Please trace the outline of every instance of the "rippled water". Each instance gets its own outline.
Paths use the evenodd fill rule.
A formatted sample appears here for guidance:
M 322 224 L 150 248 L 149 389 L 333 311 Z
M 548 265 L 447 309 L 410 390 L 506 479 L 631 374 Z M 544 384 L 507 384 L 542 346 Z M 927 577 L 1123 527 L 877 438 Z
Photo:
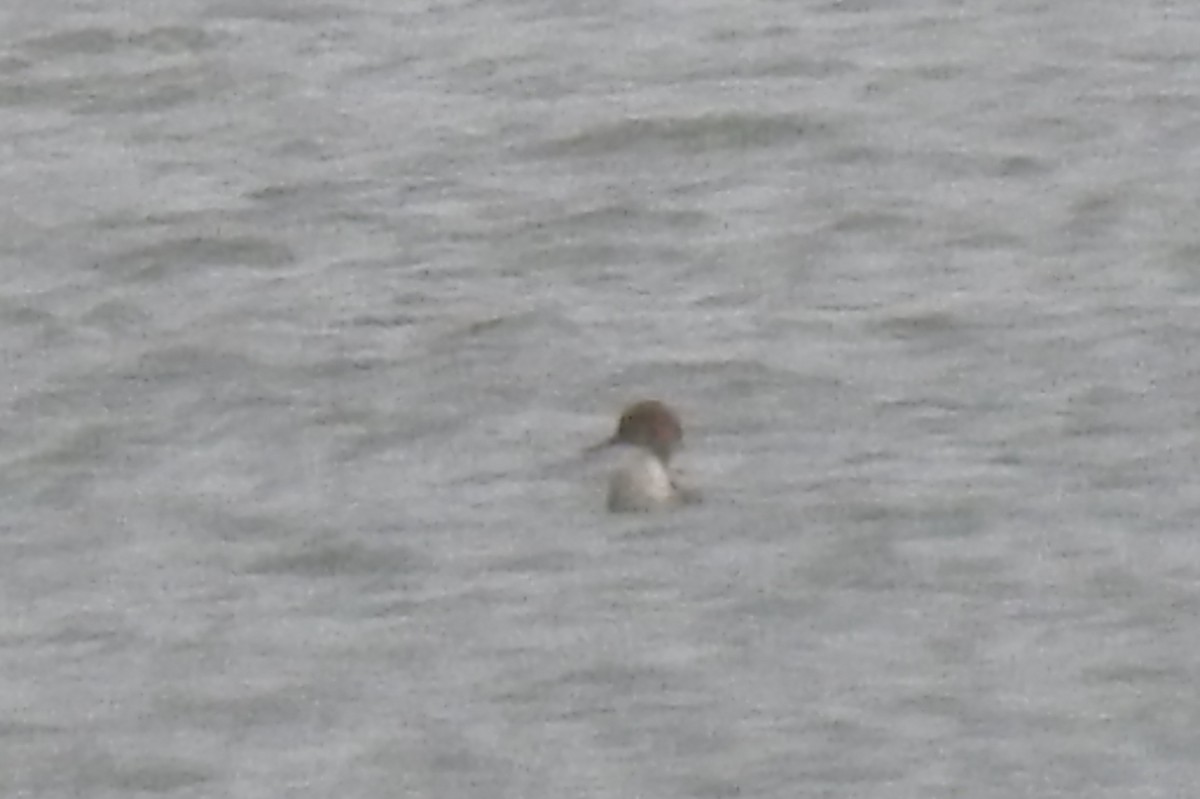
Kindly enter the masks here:
M 1200 782 L 1200 545 L 1196 540 L 1200 315 L 1200 9 L 1174 2 L 483 3 L 141 1 L 131 5 L 65 0 L 0 10 L 0 176 L 10 201 L 0 218 L 0 492 L 0 792 L 6 796 L 875 797 L 1184 797 Z M 689 433 L 683 464 L 708 501 L 673 515 L 617 518 L 603 512 L 603 466 L 581 457 L 625 402 L 648 395 L 677 404 Z

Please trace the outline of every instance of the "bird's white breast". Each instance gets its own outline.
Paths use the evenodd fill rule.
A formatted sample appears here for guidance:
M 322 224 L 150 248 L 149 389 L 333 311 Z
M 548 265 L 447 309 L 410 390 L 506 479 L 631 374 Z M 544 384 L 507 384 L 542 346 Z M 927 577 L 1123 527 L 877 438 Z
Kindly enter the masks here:
M 666 467 L 657 457 L 647 452 L 636 452 L 628 461 L 613 472 L 609 482 L 608 507 L 610 511 L 648 511 L 680 504 L 681 498 Z

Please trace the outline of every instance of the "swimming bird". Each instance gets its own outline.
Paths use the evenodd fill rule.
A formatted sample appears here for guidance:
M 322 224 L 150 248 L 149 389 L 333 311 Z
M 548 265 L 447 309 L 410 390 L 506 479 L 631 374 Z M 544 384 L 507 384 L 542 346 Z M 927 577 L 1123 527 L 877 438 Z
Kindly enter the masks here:
M 681 487 L 669 469 L 671 455 L 682 444 L 682 428 L 676 413 L 665 404 L 657 400 L 641 400 L 626 407 L 621 415 L 615 432 L 610 438 L 592 447 L 592 451 L 623 444 L 630 450 L 627 460 L 610 475 L 607 499 L 608 510 L 616 512 L 650 511 L 674 507 L 699 500 L 699 494 L 693 490 Z

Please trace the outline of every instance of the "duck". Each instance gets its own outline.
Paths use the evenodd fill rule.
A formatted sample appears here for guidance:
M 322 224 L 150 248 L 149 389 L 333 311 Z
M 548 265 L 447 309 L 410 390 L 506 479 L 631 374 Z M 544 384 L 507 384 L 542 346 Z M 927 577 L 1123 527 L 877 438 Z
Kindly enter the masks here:
M 646 512 L 664 510 L 699 501 L 699 493 L 693 489 L 681 486 L 670 466 L 671 456 L 682 445 L 683 433 L 678 415 L 666 404 L 658 400 L 646 399 L 629 404 L 622 412 L 612 436 L 588 449 L 594 451 L 620 445 L 629 450 L 624 462 L 611 473 L 608 484 L 607 507 L 610 512 Z

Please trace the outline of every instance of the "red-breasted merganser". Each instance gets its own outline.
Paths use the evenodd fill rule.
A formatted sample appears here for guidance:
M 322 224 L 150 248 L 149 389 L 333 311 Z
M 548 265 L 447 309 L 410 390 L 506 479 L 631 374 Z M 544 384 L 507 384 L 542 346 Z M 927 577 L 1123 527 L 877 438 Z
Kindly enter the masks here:
M 642 400 L 626 407 L 621 416 L 615 434 L 590 449 L 596 450 L 619 444 L 628 445 L 633 449 L 627 461 L 611 474 L 607 499 L 608 510 L 616 512 L 649 511 L 673 507 L 699 500 L 699 493 L 678 485 L 669 468 L 669 461 L 673 452 L 682 442 L 682 428 L 677 416 L 667 405 L 656 400 Z

